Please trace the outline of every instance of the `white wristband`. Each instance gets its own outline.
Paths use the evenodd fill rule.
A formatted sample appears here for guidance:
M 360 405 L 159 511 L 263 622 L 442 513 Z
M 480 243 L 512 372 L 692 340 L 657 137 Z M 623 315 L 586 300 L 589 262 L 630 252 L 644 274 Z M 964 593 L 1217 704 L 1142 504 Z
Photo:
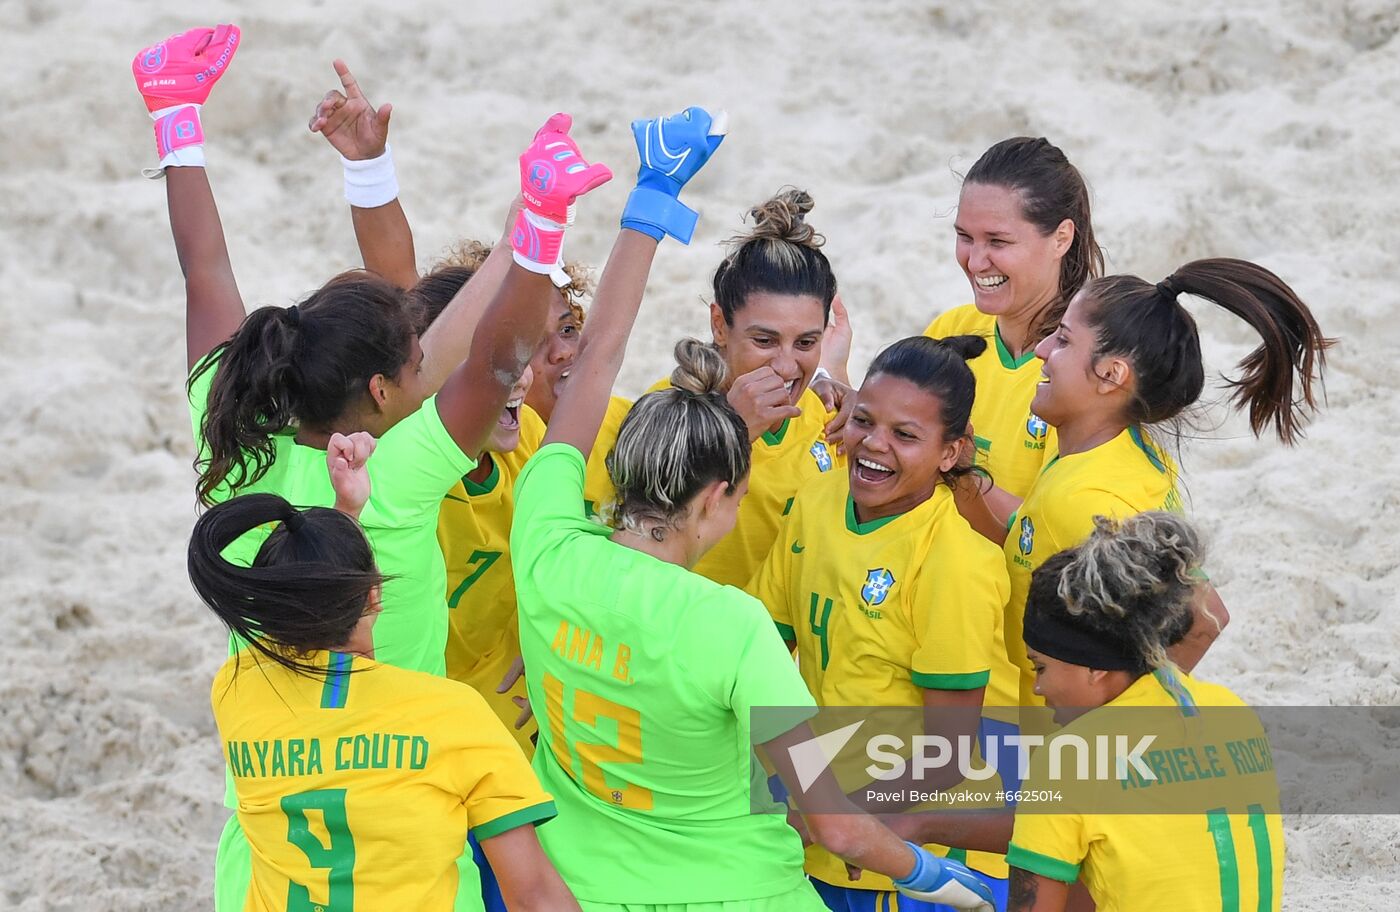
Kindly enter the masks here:
M 832 379 L 832 376 L 828 370 L 823 367 L 819 366 L 813 373 L 809 386 L 822 379 Z
M 354 161 L 341 157 L 344 174 L 344 195 L 350 205 L 359 208 L 376 208 L 387 204 L 398 198 L 399 192 L 391 149 L 386 143 L 384 154 L 372 159 Z

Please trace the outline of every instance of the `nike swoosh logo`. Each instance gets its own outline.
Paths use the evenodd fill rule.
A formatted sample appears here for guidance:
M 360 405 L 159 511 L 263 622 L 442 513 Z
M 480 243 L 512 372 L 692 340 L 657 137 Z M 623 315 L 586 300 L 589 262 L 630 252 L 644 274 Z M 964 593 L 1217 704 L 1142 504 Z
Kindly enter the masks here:
M 669 176 L 673 175 L 679 170 L 689 157 L 691 150 L 682 145 L 679 155 L 667 148 L 661 121 L 658 119 L 648 124 L 646 150 L 647 165 Z M 653 162 L 653 148 L 656 152 L 656 160 Z M 655 127 L 655 140 L 651 137 Z
M 805 549 L 798 541 L 794 541 L 791 547 L 792 553 L 797 554 L 802 553 Z

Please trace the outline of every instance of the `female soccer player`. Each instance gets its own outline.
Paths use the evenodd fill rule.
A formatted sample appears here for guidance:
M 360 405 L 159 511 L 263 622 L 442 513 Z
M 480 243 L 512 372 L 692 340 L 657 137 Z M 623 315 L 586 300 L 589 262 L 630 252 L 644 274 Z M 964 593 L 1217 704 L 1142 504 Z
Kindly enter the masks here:
M 959 507 L 984 535 L 1005 524 L 1054 448 L 1054 432 L 1029 406 L 1040 373 L 1033 347 L 1054 329 L 1071 297 L 1089 279 L 1102 273 L 1103 257 L 1094 237 L 1088 190 L 1080 174 L 1059 149 L 1043 138 L 1017 137 L 997 143 L 983 153 L 964 178 L 955 223 L 957 260 L 970 284 L 974 302 L 943 312 L 923 332 L 932 339 L 970 333 L 988 339 L 988 349 L 970 362 L 979 390 L 972 412 L 976 465 L 987 473 L 966 477 L 959 487 Z M 838 377 L 845 377 L 845 357 L 823 350 L 823 363 Z M 845 412 L 833 424 L 833 430 L 844 426 Z M 986 493 L 985 499 L 976 498 L 977 481 Z
M 976 385 L 968 363 L 986 349 L 983 338 L 959 335 L 939 342 L 919 335 L 896 342 L 878 355 L 857 393 L 844 438 L 850 470 L 820 477 L 800 489 L 773 547 L 747 590 L 766 604 L 785 640 L 795 645 L 802 676 L 818 705 L 926 707 L 933 711 L 927 724 L 955 744 L 960 735 L 974 736 L 985 695 L 996 677 L 1002 691 L 1013 692 L 1016 673 L 1005 657 L 1001 614 L 1010 590 L 1002 555 L 957 512 L 950 486 L 972 469 L 958 461 Z M 807 868 L 829 908 L 843 912 L 865 912 L 894 906 L 890 880 L 867 873 L 853 883 L 841 859 L 817 846 L 808 848 Z M 1000 856 L 979 855 L 967 861 L 991 885 L 1004 908 L 1007 870 Z M 911 783 L 927 789 L 955 787 L 961 776 Z M 931 908 L 905 899 L 898 908 Z
M 1021 646 L 1021 620 L 1032 571 L 1052 554 L 1077 544 L 1092 530 L 1095 516 L 1119 517 L 1156 509 L 1180 509 L 1174 465 L 1145 427 L 1173 422 L 1199 400 L 1205 383 L 1196 322 L 1177 300 L 1183 293 L 1215 303 L 1251 324 L 1264 342 L 1241 361 L 1242 376 L 1233 382 L 1235 406 L 1248 407 L 1252 432 L 1259 436 L 1270 424 L 1285 445 L 1296 442 L 1306 411 L 1315 408 L 1313 384 L 1320 374 L 1328 344 L 1307 307 L 1281 279 L 1262 267 L 1239 259 L 1209 259 L 1190 262 L 1156 285 L 1128 275 L 1093 279 L 1073 298 L 1056 331 L 1037 346 L 1044 376 L 1031 403 L 1033 411 L 1058 430 L 1058 449 L 1035 482 L 1012 522 L 1003 544 L 1013 589 L 1004 627 L 1013 662 L 1021 668 L 1021 706 L 1039 705 L 1031 664 Z M 1206 585 L 1196 625 L 1172 655 L 1179 666 L 1192 670 L 1228 618 L 1212 587 Z
M 988 338 L 988 350 L 970 363 L 979 389 L 972 413 L 977 464 L 988 471 L 997 488 L 983 482 L 992 518 L 1002 527 L 1028 490 L 1054 444 L 1052 430 L 1029 406 L 1040 373 L 1034 346 L 1054 329 L 1071 297 L 1087 280 L 1102 273 L 1103 257 L 1094 237 L 1088 191 L 1081 176 L 1060 149 L 1043 138 L 1018 137 L 999 142 L 983 153 L 964 178 L 955 222 L 957 259 L 972 288 L 973 304 L 953 308 L 935 319 L 924 332 L 932 338 L 968 333 Z
M 802 876 L 800 839 L 779 814 L 750 813 L 751 744 L 771 741 L 789 782 L 797 784 L 785 748 L 811 734 L 790 717 L 780 725 L 752 721 L 748 711 L 755 706 L 810 706 L 811 700 L 760 603 L 686 570 L 734 525 L 749 468 L 750 438 L 744 423 L 716 391 L 727 367 L 714 350 L 696 343 L 682 344 L 680 354 L 700 354 L 699 367 L 677 371 L 675 387 L 643 396 L 628 414 L 608 463 L 618 494 L 615 529 L 589 521 L 579 505 L 586 463 L 641 300 L 658 240 L 694 225 L 674 197 L 719 144 L 709 115 L 694 107 L 681 116 L 633 124 L 644 163 L 590 316 L 590 336 L 540 449 L 519 480 L 512 538 L 528 689 L 543 718 L 534 767 L 557 790 L 563 827 L 545 846 L 589 912 L 673 910 L 821 910 L 821 902 Z M 960 867 L 903 844 L 865 815 L 815 814 L 808 819 L 815 836 L 863 867 L 897 877 L 905 888 L 926 895 L 957 893 L 964 907 L 985 907 L 986 889 Z M 664 176 L 653 170 L 662 134 L 676 169 Z
M 804 221 L 814 202 L 804 191 L 787 190 L 751 210 L 752 231 L 733 239 L 731 250 L 713 277 L 714 302 L 710 305 L 712 338 L 728 366 L 727 398 L 746 422 L 753 444 L 753 473 L 734 531 L 706 553 L 694 570 L 718 582 L 742 587 L 749 581 L 772 545 L 782 518 L 802 485 L 842 464 L 842 457 L 823 439 L 827 415 L 822 399 L 809 386 L 820 362 L 822 341 L 838 284 L 822 248 L 825 239 Z M 660 381 L 651 390 L 663 389 L 668 381 Z
M 480 452 L 525 364 L 518 353 L 533 351 L 553 289 L 546 275 L 554 268 L 571 202 L 611 176 L 603 165 L 587 166 L 568 134 L 568 116 L 551 118 L 521 158 L 522 184 L 533 191 L 510 236 L 515 266 L 502 259 L 502 280 L 488 292 L 466 288 L 419 346 L 398 289 L 366 273 L 340 275 L 295 307 L 263 307 L 245 316 L 205 170 L 200 108 L 240 44 L 236 26 L 194 29 L 145 49 L 132 62 L 137 83 L 153 119 L 177 252 L 185 275 L 190 408 L 200 454 L 198 496 L 208 505 L 241 493 L 273 492 L 301 505 L 331 504 L 334 495 L 320 465 L 330 435 L 365 430 L 380 438 L 370 471 L 381 479 L 361 520 L 387 579 L 375 642 L 379 661 L 441 675 L 446 638 L 445 571 L 435 537 L 438 506 L 450 487 L 475 465 L 469 454 Z M 216 880 L 219 909 L 241 908 L 247 889 L 247 844 L 233 816 L 220 843 Z M 232 545 L 229 557 L 246 564 L 254 557 L 267 530 L 255 529 Z
M 1080 545 L 1052 556 L 1033 572 L 1023 634 L 1035 668 L 1037 688 L 1064 727 L 1057 735 L 1081 737 L 1091 745 L 1100 734 L 1151 730 L 1172 760 L 1156 760 L 1157 779 L 1149 784 L 1133 775 L 1105 782 L 1103 792 L 1076 782 L 1050 781 L 1044 746 L 1033 756 L 1026 790 L 1060 789 L 1065 812 L 1018 810 L 1000 814 L 920 814 L 886 820 L 906 835 L 994 851 L 1006 849 L 1011 871 L 1009 912 L 1064 912 L 1071 884 L 1082 879 L 1100 912 L 1161 908 L 1194 912 L 1246 909 L 1276 912 L 1281 905 L 1284 846 L 1272 763 L 1251 761 L 1230 749 L 1265 733 L 1238 697 L 1224 687 L 1195 679 L 1173 665 L 1168 654 L 1195 622 L 1203 548 L 1192 526 L 1177 514 L 1150 511 L 1122 520 L 1101 519 Z
M 373 635 L 383 582 L 368 541 L 354 520 L 370 496 L 367 460 L 375 441 L 365 433 L 330 438 L 327 456 L 338 509 L 298 509 L 276 494 L 241 495 L 214 506 L 196 523 L 189 549 L 189 575 L 198 594 L 235 636 L 250 646 L 229 658 L 212 683 L 213 710 L 254 858 L 247 910 L 386 908 L 426 910 L 480 909 L 473 878 L 459 876 L 459 861 L 468 832 L 479 839 L 513 910 L 579 909 L 540 846 L 534 827 L 554 817 L 554 805 L 479 695 L 464 685 L 375 661 Z M 250 567 L 230 562 L 222 554 L 230 544 L 261 524 L 272 526 Z

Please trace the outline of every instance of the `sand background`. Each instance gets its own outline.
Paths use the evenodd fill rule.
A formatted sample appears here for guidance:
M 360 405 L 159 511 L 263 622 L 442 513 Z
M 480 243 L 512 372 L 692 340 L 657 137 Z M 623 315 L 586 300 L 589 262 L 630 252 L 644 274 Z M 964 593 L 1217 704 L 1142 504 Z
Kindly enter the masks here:
M 1400 93 L 1400 6 L 1375 0 L 1130 3 L 640 3 L 213 3 L 186 10 L 130 0 L 98 4 L 0 0 L 0 92 L 6 132 L 0 164 L 0 548 L 0 620 L 0 909 L 208 909 L 213 847 L 224 816 L 220 759 L 206 697 L 225 639 L 189 591 L 182 554 L 193 518 L 190 429 L 182 401 L 182 288 L 165 217 L 163 187 L 138 176 L 154 160 L 149 123 L 127 73 L 135 50 L 194 23 L 233 19 L 244 28 L 244 46 L 204 112 L 211 175 L 247 304 L 289 304 L 356 259 L 334 154 L 304 126 L 319 95 L 336 84 L 329 60 L 347 58 L 374 102 L 395 102 L 392 142 L 422 261 L 459 237 L 494 237 L 515 182 L 515 155 L 552 110 L 573 111 L 582 148 L 621 176 L 584 203 L 569 255 L 599 263 L 609 247 L 634 160 L 627 120 L 699 103 L 728 108 L 733 130 L 724 148 L 686 196 L 704 214 L 693 245 L 662 249 L 620 386 L 632 394 L 663 373 L 676 335 L 704 332 L 708 281 L 741 211 L 787 182 L 809 189 L 854 321 L 856 375 L 881 344 L 920 330 L 934 313 L 970 299 L 952 254 L 957 177 L 991 142 L 1020 133 L 1050 136 L 1088 176 L 1110 268 L 1159 279 L 1180 262 L 1204 255 L 1243 256 L 1269 265 L 1296 286 L 1340 345 L 1331 358 L 1325 411 L 1297 450 L 1253 440 L 1237 417 L 1183 454 L 1194 514 L 1216 541 L 1211 570 L 1235 621 L 1199 670 L 1258 705 L 1400 704 L 1400 538 L 1392 529 L 1400 497 L 1393 451 L 1400 436 L 1400 332 L 1396 331 L 1400 180 L 1394 100 Z M 1290 820 L 1285 909 L 1400 908 L 1400 826 L 1393 817 Z M 1227 369 L 1254 344 L 1247 326 L 1200 305 L 1208 366 Z

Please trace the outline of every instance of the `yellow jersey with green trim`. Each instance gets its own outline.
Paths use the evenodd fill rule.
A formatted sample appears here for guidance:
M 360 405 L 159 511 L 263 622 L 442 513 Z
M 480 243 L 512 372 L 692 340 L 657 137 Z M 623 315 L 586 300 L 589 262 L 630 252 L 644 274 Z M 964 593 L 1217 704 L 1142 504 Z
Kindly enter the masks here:
M 1229 712 L 1227 725 L 1203 723 L 1204 738 L 1193 744 L 1186 726 L 1187 742 L 1161 755 L 1143 754 L 1158 780 L 1128 787 L 1160 790 L 1149 800 L 1164 807 L 1192 809 L 1204 789 L 1210 789 L 1206 806 L 1220 800 L 1220 808 L 1159 814 L 1107 813 L 1017 813 L 1007 861 L 1015 867 L 1065 883 L 1083 879 L 1099 912 L 1138 912 L 1147 908 L 1178 912 L 1277 912 L 1281 907 L 1284 855 L 1284 840 L 1271 755 L 1262 725 L 1244 725 L 1240 713 Z M 1061 733 L 1078 735 L 1090 743 L 1104 732 L 1123 732 L 1124 707 L 1179 708 L 1185 718 L 1197 707 L 1245 707 L 1241 699 L 1224 687 L 1197 680 L 1181 672 L 1164 670 L 1143 676 L 1104 708 L 1119 708 L 1113 721 L 1094 709 L 1065 727 Z M 1056 789 L 1048 773 L 1047 747 L 1034 750 L 1024 790 Z M 1117 782 L 1108 784 L 1109 792 L 1124 789 Z
M 739 507 L 736 527 L 701 558 L 694 571 L 719 583 L 742 587 L 749 582 L 773 545 L 783 518 L 791 508 L 797 492 L 826 473 L 840 474 L 847 460 L 825 441 L 824 428 L 830 417 L 820 397 L 808 388 L 798 400 L 801 416 L 785 420 L 777 430 L 765 432 L 752 445 L 752 457 L 748 491 Z M 662 380 L 651 387 L 648 392 L 669 388 L 669 380 Z
M 1021 706 L 1044 706 L 1044 700 L 1033 692 L 1034 672 L 1022 640 L 1024 611 L 1032 572 L 1051 556 L 1082 542 L 1093 529 L 1095 516 L 1122 518 L 1153 510 L 1181 510 L 1181 503 L 1176 490 L 1176 467 L 1170 458 L 1139 428 L 1132 427 L 1093 449 L 1068 456 L 1052 456 L 1010 522 L 1003 550 L 1011 583 L 1011 597 L 1006 606 L 1005 631 L 1009 658 L 1020 670 L 1019 698 Z
M 615 445 L 622 421 L 631 409 L 632 401 L 621 397 L 612 395 L 601 426 L 587 461 L 584 494 L 588 516 L 599 518 L 615 499 L 615 490 L 606 465 L 606 459 Z
M 973 304 L 952 308 L 938 317 L 924 330 L 923 335 L 937 339 L 957 335 L 975 335 L 987 339 L 987 351 L 968 362 L 976 380 L 976 394 L 971 414 L 976 454 L 973 463 L 988 470 L 997 485 L 1018 498 L 1025 497 L 1047 457 L 1055 448 L 1055 430 L 1031 411 L 1030 404 L 1041 375 L 1041 361 L 1032 351 L 1015 358 L 1000 337 L 994 316 L 981 313 Z
M 1004 563 L 994 544 L 973 530 L 956 509 L 950 489 L 940 484 L 930 499 L 906 513 L 865 523 L 857 522 L 846 472 L 833 472 L 809 483 L 798 495 L 769 554 L 746 589 L 767 606 L 783 638 L 796 643 L 799 670 L 819 706 L 924 706 L 924 690 L 968 690 L 988 686 L 992 677 L 1015 680 L 1002 643 L 1002 610 L 1010 591 Z M 845 862 L 815 844 L 807 848 L 807 872 L 828 884 L 859 889 L 891 891 L 891 880 L 867 871 L 854 883 L 847 878 Z M 999 855 L 973 852 L 967 862 L 993 877 L 1006 877 L 1006 867 Z
M 521 710 L 510 698 L 526 696 L 523 676 L 505 693 L 497 693 L 498 686 L 520 653 L 514 580 L 509 553 L 509 535 L 513 513 L 515 481 L 528 458 L 539 448 L 546 426 L 530 407 L 522 405 L 519 410 L 520 443 L 509 453 L 490 453 L 491 469 L 487 478 L 479 484 L 464 476 L 443 499 L 439 515 L 438 538 L 447 568 L 448 637 L 446 651 L 447 676 L 477 689 L 520 744 L 528 758 L 533 752 L 532 737 L 538 729 L 533 718 L 518 730 L 514 724 Z
M 480 884 L 465 841 L 469 832 L 481 840 L 554 817 L 555 809 L 519 748 L 475 690 L 452 681 L 339 652 L 315 652 L 308 660 L 326 672 L 315 676 L 292 673 L 253 649 L 232 656 L 215 677 L 210 697 L 222 747 L 235 789 L 237 814 L 251 848 L 252 879 L 245 909 L 254 912 L 294 909 L 481 909 Z

